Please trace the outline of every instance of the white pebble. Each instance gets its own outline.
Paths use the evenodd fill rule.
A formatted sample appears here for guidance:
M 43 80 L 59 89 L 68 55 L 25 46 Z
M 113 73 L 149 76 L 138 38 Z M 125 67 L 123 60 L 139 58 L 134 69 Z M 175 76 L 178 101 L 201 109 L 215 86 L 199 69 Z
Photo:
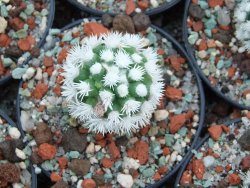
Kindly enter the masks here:
M 169 112 L 168 111 L 164 109 L 165 110 L 156 110 L 154 114 L 154 115 L 156 121 L 160 121 L 164 120 L 169 116 Z
M 5 33 L 5 29 L 7 28 L 7 22 L 4 17 L 0 17 L 0 33 Z
M 127 169 L 123 169 L 124 174 L 129 174 L 129 170 Z
M 150 138 L 151 141 L 155 141 L 155 137 L 153 136 L 151 137 Z
M 98 152 L 101 148 L 101 146 L 99 145 L 95 145 L 95 151 Z
M 15 152 L 18 158 L 22 159 L 22 160 L 26 159 L 26 157 L 25 153 L 21 150 L 17 148 L 16 147 Z
M 40 174 L 41 172 L 41 168 L 40 168 L 36 166 L 35 168 L 35 172 L 36 174 Z
M 8 130 L 10 137 L 14 139 L 19 139 L 21 135 L 20 131 L 15 127 L 10 127 Z
M 22 186 L 18 183 L 13 183 L 12 186 L 14 188 L 22 188 Z
M 196 122 L 200 121 L 199 120 L 199 116 L 195 114 L 193 117 L 193 121 Z
M 137 170 L 140 166 L 139 161 L 132 158 L 126 157 L 124 157 L 123 164 L 122 165 L 124 169 L 132 169 L 130 168 L 135 169 Z
M 132 176 L 128 174 L 129 175 L 125 174 L 120 174 L 122 173 L 118 174 L 117 178 L 117 182 L 122 186 L 125 188 L 131 188 L 133 185 L 133 180 Z
M 171 154 L 170 158 L 170 162 L 175 162 L 176 161 L 178 152 L 176 151 L 175 151 Z
M 150 4 L 151 4 L 153 8 L 155 8 L 159 6 L 159 2 L 158 4 L 157 0 L 150 0 Z
M 27 167 L 25 163 L 24 162 L 20 162 L 19 165 L 21 169 L 26 169 Z
M 215 161 L 214 157 L 213 156 L 209 156 L 209 155 L 205 157 L 204 156 L 203 160 L 205 167 L 209 167 L 213 165 Z
M 78 179 L 77 176 L 71 176 L 71 182 L 73 183 L 77 182 Z
M 42 80 L 42 70 L 39 66 L 37 69 L 37 71 L 35 77 L 36 80 Z
M 86 153 L 91 154 L 93 154 L 95 151 L 95 146 L 93 142 L 92 142 L 87 146 L 86 151 Z
M 98 163 L 98 160 L 94 157 L 90 157 L 90 163 L 93 164 Z
M 82 188 L 82 184 L 81 186 L 83 180 L 79 180 L 77 183 L 77 188 Z
M 20 119 L 22 127 L 24 131 L 30 131 L 34 128 L 34 124 L 32 120 L 31 119 L 30 113 L 29 113 L 25 111 L 21 111 L 21 114 Z
M 177 156 L 177 161 L 181 161 L 182 160 L 182 156 L 180 155 Z
M 141 9 L 140 8 L 136 8 L 135 11 L 137 13 L 141 13 Z
M 250 94 L 246 94 L 246 100 L 248 100 L 249 102 L 250 98 Z
M 24 75 L 22 77 L 24 81 L 27 80 L 31 79 L 34 75 L 36 71 L 36 69 L 32 67 L 29 67 L 26 71 Z

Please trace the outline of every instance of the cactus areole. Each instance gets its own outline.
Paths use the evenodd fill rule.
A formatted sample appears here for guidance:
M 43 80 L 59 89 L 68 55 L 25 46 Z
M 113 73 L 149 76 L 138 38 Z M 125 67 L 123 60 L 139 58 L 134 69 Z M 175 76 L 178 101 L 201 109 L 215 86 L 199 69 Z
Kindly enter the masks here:
M 111 32 L 100 36 L 92 36 L 84 39 L 81 45 L 76 45 L 69 50 L 65 63 L 63 65 L 64 72 L 62 74 L 64 77 L 64 82 L 62 86 L 62 94 L 67 101 L 70 115 L 80 121 L 84 127 L 88 128 L 90 131 L 103 133 L 112 132 L 120 134 L 128 133 L 133 130 L 138 129 L 148 124 L 153 113 L 162 96 L 163 87 L 164 87 L 162 72 L 158 64 L 159 58 L 155 50 L 148 46 L 144 39 L 140 35 L 124 34 Z

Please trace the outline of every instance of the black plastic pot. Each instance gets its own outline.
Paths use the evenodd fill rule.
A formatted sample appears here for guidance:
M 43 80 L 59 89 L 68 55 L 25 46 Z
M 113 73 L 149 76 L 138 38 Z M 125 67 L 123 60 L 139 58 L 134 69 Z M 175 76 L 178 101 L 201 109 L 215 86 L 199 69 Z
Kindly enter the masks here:
M 38 43 L 37 46 L 40 48 L 43 44 L 45 41 L 45 40 L 50 28 L 51 28 L 53 23 L 55 11 L 55 0 L 48 0 L 50 4 L 50 7 L 48 11 L 49 13 L 47 27 L 42 37 Z M 0 79 L 0 85 L 3 85 L 11 80 L 12 80 L 12 76 L 10 75 L 7 76 Z M 27 62 L 30 58 L 29 56 L 26 61 Z
M 227 102 L 236 107 L 241 109 L 245 109 L 250 110 L 250 106 L 245 106 L 240 104 L 236 101 L 226 96 L 220 91 L 211 85 L 210 82 L 201 69 L 198 65 L 194 56 L 194 50 L 192 46 L 192 45 L 189 44 L 188 39 L 188 29 L 187 24 L 188 12 L 191 1 L 192 0 L 186 0 L 186 2 L 184 12 L 183 23 L 182 27 L 183 33 L 183 40 L 185 44 L 185 47 L 193 65 L 197 72 L 201 78 L 212 91 L 217 95 Z
M 148 188 L 156 188 L 161 186 L 165 184 L 178 170 L 183 164 L 191 151 L 196 145 L 203 127 L 204 120 L 205 114 L 205 98 L 202 83 L 191 62 L 191 60 L 181 45 L 169 34 L 157 26 L 151 25 L 152 28 L 156 29 L 156 31 L 169 41 L 170 41 L 176 50 L 181 56 L 186 58 L 190 68 L 195 76 L 197 85 L 198 85 L 199 97 L 200 103 L 199 124 L 196 133 L 195 137 L 194 137 L 190 148 L 185 155 L 180 163 L 176 165 L 172 171 L 170 172 L 163 178 L 159 181 L 152 185 L 148 186 Z M 23 132 L 20 120 L 20 96 L 18 91 L 17 100 L 17 106 L 16 104 L 17 110 L 17 119 L 18 125 L 22 132 Z M 81 23 L 82 21 L 83 20 L 78 20 L 66 26 L 61 29 L 62 32 L 75 26 Z M 48 177 L 50 176 L 50 172 L 46 171 L 47 170 L 42 169 L 43 173 L 45 173 Z M 19 85 L 19 89 L 21 87 L 23 82 L 21 81 L 20 81 Z M 95 18 L 93 19 L 97 19 L 99 18 Z
M 118 13 L 109 12 L 105 12 L 91 8 L 80 3 L 76 0 L 66 0 L 69 2 L 77 8 L 81 10 L 82 11 L 87 12 L 93 15 L 100 16 L 101 16 L 106 13 L 107 13 L 112 16 L 118 15 L 116 14 Z M 145 11 L 145 14 L 149 15 L 149 16 L 158 14 L 168 9 L 169 9 L 181 1 L 182 0 L 174 0 L 169 3 L 165 3 L 162 5 L 156 8 L 150 9 L 152 10 Z
M 37 174 L 36 176 L 35 171 L 32 165 L 31 165 L 28 167 L 31 173 L 32 178 L 31 187 L 33 188 L 37 188 Z M 14 127 L 18 127 L 17 126 L 8 115 L 6 115 L 1 109 L 0 111 L 0 116 L 7 121 L 7 123 Z M 21 132 L 21 136 L 23 137 L 24 136 Z
M 189 163 L 194 155 L 194 153 L 190 152 L 188 155 L 188 156 L 183 164 L 183 165 L 179 170 L 178 174 L 176 178 L 175 185 L 174 187 L 178 187 L 179 185 L 179 183 L 181 179 L 182 175 L 186 168 Z M 209 136 L 211 135 L 207 134 L 203 137 L 205 138 L 199 138 L 199 142 L 198 143 L 194 149 L 197 151 L 201 148 L 204 143 L 211 137 Z M 227 126 L 228 126 L 234 123 L 238 123 L 242 120 L 240 119 L 236 119 L 229 121 L 225 123 L 223 124 Z

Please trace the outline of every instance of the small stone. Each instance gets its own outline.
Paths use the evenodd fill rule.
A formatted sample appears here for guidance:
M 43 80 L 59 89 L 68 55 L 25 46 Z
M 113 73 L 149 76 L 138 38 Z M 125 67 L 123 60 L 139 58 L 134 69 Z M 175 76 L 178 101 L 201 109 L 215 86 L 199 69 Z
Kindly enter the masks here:
M 44 160 L 50 160 L 54 158 L 56 154 L 56 147 L 47 143 L 44 143 L 40 145 L 38 149 L 38 155 Z
M 248 155 L 244 157 L 241 162 L 243 172 L 244 171 L 248 171 L 250 168 L 250 155 Z
M 219 125 L 215 125 L 211 126 L 208 130 L 208 131 L 213 140 L 218 141 L 222 133 L 222 127 Z
M 73 159 L 69 164 L 68 166 L 70 170 L 71 170 L 77 175 L 82 176 L 86 175 L 89 171 L 91 165 L 89 161 L 88 160 L 80 159 Z
M 165 91 L 165 96 L 171 100 L 173 101 L 177 101 L 181 99 L 182 99 L 183 92 L 182 91 L 182 90 L 169 86 L 168 86 Z
M 67 183 L 65 181 L 61 180 L 59 181 L 57 181 L 56 184 L 55 184 L 50 188 L 68 188 L 69 187 Z
M 49 89 L 47 84 L 43 83 L 38 83 L 35 88 L 35 89 L 32 93 L 32 94 L 36 99 L 40 99 L 44 97 L 43 96 L 47 93 L 48 89 Z
M 15 152 L 17 157 L 23 160 L 27 159 L 26 158 L 26 157 L 25 153 L 21 150 L 17 148 L 16 147 Z
M 21 56 L 22 55 L 22 51 L 16 46 L 12 46 L 10 47 L 5 50 L 5 54 L 11 57 L 17 58 Z
M 217 40 L 223 43 L 229 44 L 231 42 L 232 34 L 231 35 L 230 31 L 227 31 L 219 29 L 218 32 L 214 33 L 213 35 L 213 39 Z
M 55 172 L 53 172 L 50 174 L 50 178 L 52 182 L 57 182 L 61 180 L 63 178 Z
M 155 8 L 159 6 L 159 4 L 157 0 L 150 0 L 150 4 L 151 4 L 153 8 Z
M 166 119 L 167 117 L 168 119 L 169 113 L 168 111 L 164 109 L 165 110 L 156 110 L 154 114 L 154 117 L 156 121 L 161 121 Z
M 137 15 L 133 16 L 133 20 L 136 31 L 139 32 L 147 30 L 148 26 L 149 27 L 151 23 L 149 16 L 143 13 L 138 13 L 140 14 L 135 14 Z
M 170 118 L 169 130 L 171 134 L 173 134 L 177 133 L 180 128 L 185 124 L 186 120 L 186 115 L 184 114 L 177 114 L 179 115 L 175 115 L 171 117 Z
M 200 6 L 192 3 L 191 4 L 189 8 L 189 14 L 194 18 L 198 20 L 202 19 L 205 15 L 204 9 L 203 11 Z
M 9 46 L 9 45 L 11 41 L 10 37 L 6 34 L 0 34 L 0 47 L 5 47 Z
M 113 20 L 113 30 L 118 31 L 124 33 L 128 32 L 129 33 L 135 33 L 135 27 L 133 21 L 130 16 L 120 14 L 120 15 L 115 16 Z
M 99 36 L 99 35 L 107 33 L 109 30 L 106 28 L 101 24 L 94 22 L 89 22 L 85 24 L 84 25 L 84 33 L 88 36 L 92 35 L 96 35 Z
M 218 13 L 217 20 L 220 25 L 225 26 L 229 25 L 231 21 L 230 16 L 228 13 L 228 10 L 224 8 L 222 10 L 221 7 L 218 11 Z
M 235 0 L 224 0 L 226 5 L 228 9 L 233 10 L 235 6 Z
M 214 157 L 212 156 L 207 156 L 203 158 L 203 160 L 205 167 L 208 167 L 213 166 L 213 165 L 215 161 Z
M 213 8 L 217 6 L 222 6 L 224 4 L 224 0 L 208 0 L 208 5 L 212 8 Z
M 0 17 L 0 33 L 5 33 L 5 29 L 7 28 L 8 23 L 5 19 L 4 17 Z
M 85 150 L 87 143 L 87 139 L 85 134 L 81 134 L 74 128 L 70 128 L 72 129 L 68 129 L 63 135 L 61 144 L 66 152 L 70 151 L 74 151 L 83 152 Z
M 81 184 L 83 188 L 96 188 L 96 182 L 92 179 L 86 179 L 82 181 L 82 184 Z
M 205 172 L 205 167 L 203 161 L 199 159 L 195 160 L 194 160 L 192 164 L 192 170 L 195 175 L 197 178 L 197 179 L 202 180 L 203 176 Z
M 8 130 L 10 137 L 14 139 L 19 139 L 21 135 L 20 131 L 15 127 L 10 127 Z
M 133 169 L 137 170 L 140 166 L 139 162 L 132 158 L 125 157 L 123 161 L 123 165 L 122 163 L 123 169 Z
M 101 186 L 105 184 L 105 179 L 103 175 L 101 175 L 95 174 L 97 175 L 93 175 L 93 177 L 92 177 L 96 183 L 98 185 L 96 186 Z
M 128 15 L 132 14 L 135 10 L 136 6 L 135 7 L 135 2 L 132 0 L 127 0 L 126 3 L 126 14 Z
M 108 14 L 103 14 L 102 17 L 102 23 L 105 27 L 110 28 L 112 26 L 113 18 L 114 17 L 112 17 Z
M 112 168 L 113 164 L 113 161 L 110 159 L 106 157 L 104 157 L 101 162 L 102 166 L 105 168 Z
M 95 146 L 93 142 L 91 142 L 87 147 L 85 152 L 89 154 L 93 154 L 95 151 Z
M 117 181 L 122 187 L 127 188 L 131 188 L 133 185 L 133 179 L 131 175 L 123 174 L 121 174 L 121 173 L 117 175 Z
M 26 71 L 24 75 L 22 77 L 24 81 L 25 81 L 30 79 L 34 76 L 36 69 L 32 67 L 29 67 Z
M 111 141 L 110 145 L 109 143 L 108 146 L 109 150 L 113 159 L 117 159 L 121 157 L 119 148 L 117 147 L 114 141 Z
M 240 145 L 242 149 L 249 151 L 250 149 L 250 141 L 249 143 L 250 137 L 250 129 L 249 129 L 245 131 L 241 137 L 237 140 Z
M 21 160 L 18 156 L 17 158 L 16 151 L 15 153 L 16 149 L 16 148 L 21 149 L 25 148 L 24 147 L 24 145 L 21 139 L 13 139 L 11 140 L 7 140 L 0 143 L 0 148 L 5 159 L 6 159 L 11 162 L 20 162 Z
M 34 126 L 34 124 L 32 120 L 31 121 L 31 116 L 29 112 L 22 110 L 21 113 L 20 122 L 21 120 L 22 129 L 25 131 L 29 131 L 33 130 Z
M 230 185 L 237 186 L 235 185 L 240 185 L 241 181 L 241 179 L 239 175 L 237 174 L 230 174 L 228 177 L 228 181 Z
M 42 122 L 43 123 L 38 123 L 38 125 L 37 125 L 35 130 L 33 132 L 32 130 L 32 135 L 33 135 L 36 142 L 38 146 L 44 143 L 50 143 L 52 139 L 52 134 L 50 129 L 47 124 Z
M 185 171 L 184 172 L 182 176 L 180 181 L 180 185 L 184 186 L 185 185 L 190 185 L 192 182 L 192 177 L 191 173 L 187 170 Z
M 34 164 L 41 164 L 43 161 L 43 159 L 39 156 L 37 152 L 32 152 L 31 156 L 30 157 L 31 162 Z
M 0 164 L 0 177 L 1 181 L 4 180 L 7 182 L 12 183 L 14 183 L 19 182 L 20 178 L 20 171 L 18 167 L 14 164 L 10 163 L 6 163 L 4 164 Z

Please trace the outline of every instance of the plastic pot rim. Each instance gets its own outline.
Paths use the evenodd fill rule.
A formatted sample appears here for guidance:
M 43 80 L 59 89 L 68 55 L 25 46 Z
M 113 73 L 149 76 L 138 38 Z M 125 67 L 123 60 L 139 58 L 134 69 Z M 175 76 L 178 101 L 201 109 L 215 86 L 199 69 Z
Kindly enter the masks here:
M 28 168 L 30 169 L 31 177 L 31 186 L 32 188 L 36 188 L 37 186 L 37 174 L 36 176 L 34 168 L 31 163 L 30 166 Z M 0 117 L 1 117 L 5 120 L 6 120 L 8 124 L 19 129 L 19 132 L 20 130 L 17 124 L 15 123 L 14 122 L 7 114 L 0 109 Z M 23 135 L 22 136 L 23 138 Z
M 250 106 L 247 106 L 237 103 L 236 100 L 232 100 L 232 99 L 226 96 L 220 91 L 215 87 L 213 87 L 208 79 L 204 74 L 201 69 L 196 62 L 196 60 L 193 54 L 194 51 L 191 45 L 189 44 L 188 39 L 188 30 L 187 23 L 188 11 L 191 0 L 186 0 L 184 12 L 182 27 L 183 35 L 183 39 L 185 46 L 187 52 L 190 57 L 192 63 L 197 72 L 200 77 L 213 92 L 218 96 L 227 102 L 236 107 L 242 109 L 250 110 Z
M 184 165 L 180 168 L 178 173 L 176 179 L 174 186 L 174 187 L 178 187 L 180 181 L 183 173 L 185 170 L 188 164 L 194 155 L 194 153 L 190 152 L 189 152 L 188 156 L 183 164 Z M 199 143 L 197 144 L 195 148 L 192 148 L 197 151 L 198 150 L 202 147 L 202 146 L 210 137 L 211 136 L 207 133 L 204 137 L 199 139 Z M 224 125 L 229 126 L 234 123 L 238 123 L 241 122 L 241 118 L 237 118 L 237 119 L 230 120 L 225 122 Z
M 189 149 L 183 157 L 182 161 L 175 165 L 173 169 L 165 176 L 158 181 L 153 184 L 146 186 L 149 188 L 156 188 L 161 186 L 174 175 L 183 164 L 185 161 L 185 159 L 191 151 L 196 145 L 197 140 L 199 139 L 200 133 L 203 127 L 204 120 L 205 114 L 205 98 L 202 83 L 191 62 L 190 58 L 187 54 L 183 48 L 172 36 L 162 29 L 154 25 L 150 26 L 157 31 L 163 37 L 170 41 L 174 48 L 179 54 L 187 59 L 187 62 L 189 66 L 189 69 L 193 74 L 195 76 L 196 84 L 198 88 L 199 96 L 199 109 L 200 107 L 199 116 L 199 122 L 198 127 L 192 141 L 192 143 Z M 18 125 L 23 134 L 25 133 L 24 132 L 21 125 L 20 118 L 20 98 L 19 91 L 18 89 L 17 97 L 16 112 Z M 83 22 L 83 19 L 80 19 L 73 22 L 69 24 L 62 28 L 61 27 L 61 31 L 63 31 L 73 27 Z M 42 169 L 43 173 L 49 177 L 50 173 L 51 172 L 45 171 L 47 170 Z M 97 19 L 101 19 L 97 17 L 90 17 L 89 20 L 94 19 L 99 20 Z M 19 88 L 20 88 L 22 84 L 22 80 L 20 80 L 19 84 Z
M 48 9 L 49 15 L 47 21 L 48 21 L 46 29 L 38 43 L 37 46 L 38 47 L 40 48 L 43 44 L 49 31 L 49 30 L 52 26 L 54 18 L 55 10 L 55 0 L 48 0 L 50 5 L 49 10 Z M 10 75 L 4 76 L 4 77 L 0 79 L 0 86 L 5 84 L 9 82 L 9 81 L 13 79 L 11 73 Z M 30 54 L 26 61 L 25 60 L 24 64 L 31 59 L 31 55 Z
M 104 14 L 109 14 L 110 16 L 114 16 L 119 14 L 120 13 L 106 12 L 99 10 L 91 8 L 80 3 L 76 0 L 66 0 L 77 8 L 84 12 L 87 12 L 91 14 L 91 15 L 102 16 Z M 174 0 L 168 3 L 169 2 L 167 2 L 163 4 L 156 8 L 153 8 L 144 12 L 146 14 L 150 16 L 156 15 L 160 13 L 169 9 L 183 0 Z

